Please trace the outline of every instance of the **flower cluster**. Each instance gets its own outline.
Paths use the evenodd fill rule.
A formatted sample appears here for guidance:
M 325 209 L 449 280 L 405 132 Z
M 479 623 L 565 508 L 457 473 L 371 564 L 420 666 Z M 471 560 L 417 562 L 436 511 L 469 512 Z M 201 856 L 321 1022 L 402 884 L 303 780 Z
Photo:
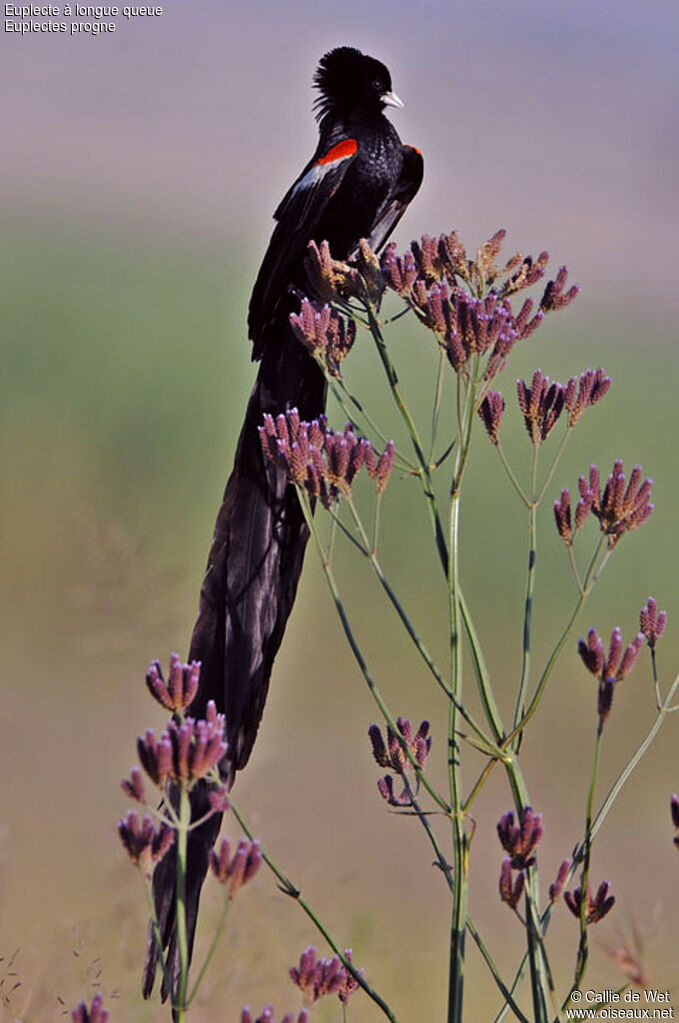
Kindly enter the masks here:
M 143 770 L 153 784 L 163 791 L 164 806 L 176 805 L 174 785 L 190 789 L 198 780 L 203 779 L 219 764 L 227 750 L 224 734 L 225 720 L 223 715 L 217 714 L 214 702 L 208 702 L 205 719 L 183 718 L 183 713 L 196 696 L 200 680 L 200 663 L 182 664 L 177 655 L 173 653 L 167 683 L 157 660 L 152 663 L 145 677 L 149 691 L 173 716 L 159 737 L 151 728 L 137 739 L 137 749 Z M 131 859 L 149 877 L 156 863 L 166 854 L 176 838 L 175 817 L 171 808 L 168 818 L 157 825 L 148 813 L 141 821 L 134 810 L 117 824 L 120 838 Z M 243 850 L 239 847 L 232 864 L 219 861 L 221 870 L 228 876 L 219 879 L 228 882 L 234 890 L 255 873 L 262 855 L 253 844 L 242 867 Z M 127 797 L 149 806 L 142 771 L 136 764 L 121 785 Z M 211 781 L 206 792 L 210 813 L 224 813 L 229 807 L 227 786 Z
M 101 993 L 97 993 L 92 1000 L 91 1006 L 88 1010 L 86 1003 L 81 1002 L 71 1014 L 72 1018 L 72 1023 L 108 1023 L 109 1017 L 109 1012 L 103 1008 L 103 997 Z
M 322 302 L 331 302 L 344 299 L 351 284 L 356 288 L 356 271 L 347 262 L 334 259 L 331 254 L 328 242 L 324 241 L 317 245 L 314 241 L 310 241 L 307 250 L 307 256 L 304 262 L 304 267 L 309 288 L 314 298 Z
M 604 376 L 603 369 L 600 367 L 595 370 L 588 369 L 579 376 L 571 377 L 565 387 L 565 395 L 564 404 L 569 413 L 568 423 L 572 428 L 586 409 L 594 406 L 603 398 L 608 391 L 612 382 L 610 377 Z
M 658 642 L 662 637 L 665 630 L 667 618 L 667 611 L 658 612 L 657 603 L 653 597 L 649 597 L 646 605 L 641 609 L 639 618 L 640 624 L 640 631 L 646 639 L 648 646 L 653 650 Z
M 623 650 L 622 634 L 618 627 L 612 631 L 607 657 L 605 652 L 604 645 L 595 628 L 589 628 L 586 642 L 582 637 L 578 642 L 578 651 L 585 667 L 599 680 L 598 701 L 598 713 L 601 726 L 608 719 L 612 704 L 615 685 L 631 672 L 637 660 L 644 638 L 642 633 L 637 634 L 634 640 Z
M 205 776 L 217 766 L 227 752 L 227 745 L 224 739 L 225 715 L 217 714 L 214 702 L 209 701 L 205 719 L 196 720 L 189 717 L 180 722 L 171 720 L 158 740 L 153 729 L 147 729 L 144 735 L 139 737 L 137 743 L 138 754 L 143 768 L 154 784 L 161 786 L 169 779 L 176 783 L 188 786 Z
M 593 370 L 589 369 L 578 376 L 571 377 L 565 385 L 559 382 L 550 383 L 549 379 L 539 368 L 533 375 L 530 385 L 522 380 L 517 380 L 517 392 L 518 402 L 528 434 L 533 444 L 537 446 L 548 437 L 564 411 L 568 413 L 567 417 L 568 427 L 572 428 L 586 409 L 598 403 L 610 388 L 611 378 L 603 376 L 603 369 Z M 502 395 L 498 392 L 489 390 L 477 411 L 493 444 L 497 444 L 499 430 L 505 405 Z
M 258 842 L 242 838 L 239 842 L 236 850 L 232 857 L 230 843 L 228 838 L 223 838 L 218 850 L 214 849 L 210 851 L 210 867 L 219 882 L 228 886 L 228 899 L 233 899 L 239 889 L 254 877 L 262 863 L 262 854 Z
M 346 1004 L 350 996 L 359 986 L 358 982 L 342 963 L 339 957 L 335 955 L 332 959 L 316 958 L 316 949 L 310 945 L 300 956 L 299 966 L 290 968 L 290 978 L 303 992 L 309 1004 L 313 1005 L 317 1000 L 326 995 L 337 994 L 342 1003 Z M 346 960 L 352 963 L 352 950 L 347 948 L 345 955 Z
M 563 308 L 575 298 L 579 288 L 573 287 L 566 291 L 567 268 L 561 267 L 554 281 L 550 281 L 535 312 L 533 299 L 525 300 L 518 314 L 514 315 L 509 296 L 535 283 L 544 275 L 549 255 L 542 253 L 537 261 L 516 255 L 502 268 L 496 266 L 505 232 L 500 230 L 480 248 L 475 261 L 468 259 L 457 232 L 435 238 L 425 236 L 400 258 L 392 242 L 381 257 L 385 283 L 407 301 L 425 325 L 437 335 L 455 371 L 465 371 L 472 355 L 488 356 L 484 377 L 489 380 L 502 370 L 509 353 L 517 341 L 529 337 L 540 324 L 546 313 Z M 495 283 L 503 276 L 507 278 L 501 286 Z
M 304 263 L 307 284 L 313 297 L 321 302 L 338 302 L 344 305 L 352 296 L 365 304 L 370 303 L 379 306 L 385 285 L 379 261 L 371 249 L 366 239 L 360 239 L 358 248 L 349 261 L 336 260 L 331 255 L 328 242 L 324 240 L 319 246 L 313 240 L 309 242 Z
M 525 871 L 536 862 L 535 849 L 543 833 L 541 822 L 542 814 L 535 814 L 530 806 L 526 806 L 521 811 L 518 824 L 515 824 L 515 816 L 513 811 L 509 811 L 503 815 L 497 825 L 498 836 L 507 856 L 502 863 L 499 886 L 501 900 L 514 909 L 518 903 L 524 890 L 525 880 Z M 515 878 L 513 871 L 518 872 Z
M 133 863 L 138 866 L 146 877 L 150 877 L 156 863 L 162 859 L 171 847 L 175 839 L 174 829 L 162 823 L 157 827 L 150 815 L 146 814 L 141 822 L 136 811 L 131 810 L 125 819 L 118 821 L 118 829 L 121 840 Z
M 509 857 L 512 868 L 519 870 L 525 870 L 536 862 L 535 849 L 543 833 L 542 822 L 542 815 L 534 813 L 530 806 L 526 806 L 520 813 L 518 824 L 515 824 L 515 816 L 513 811 L 509 811 L 503 815 L 497 825 L 498 836 L 502 846 Z
M 350 423 L 340 433 L 328 428 L 325 415 L 310 422 L 301 421 L 296 408 L 274 418 L 266 413 L 263 418 L 263 425 L 258 428 L 264 456 L 282 467 L 292 482 L 305 488 L 310 497 L 320 499 L 324 507 L 330 507 L 342 496 L 350 496 L 353 482 L 362 466 L 375 482 L 378 494 L 384 491 L 393 465 L 394 455 L 394 443 L 389 441 L 379 458 L 370 441 L 355 434 Z
M 563 385 L 557 382 L 550 383 L 549 378 L 539 368 L 534 373 L 530 387 L 522 380 L 517 380 L 517 394 L 519 406 L 523 416 L 526 429 L 533 444 L 538 445 L 547 438 L 558 420 L 565 406 L 566 390 Z
M 404 747 L 408 748 L 419 767 L 423 768 L 431 748 L 432 739 L 429 733 L 429 721 L 423 721 L 415 734 L 409 720 L 399 716 L 396 720 L 398 735 L 388 726 L 386 733 L 386 743 L 379 725 L 372 724 L 369 729 L 369 735 L 375 760 L 380 767 L 387 768 L 405 779 L 405 773 L 410 763 Z M 389 774 L 378 780 L 378 789 L 383 798 L 392 806 L 411 806 L 411 799 L 406 785 L 398 798 L 395 794 L 393 777 Z
M 588 884 L 585 896 L 585 920 L 587 924 L 593 924 L 599 922 L 610 910 L 615 902 L 615 897 L 609 894 L 610 888 L 610 882 L 604 880 L 597 889 L 596 895 L 592 898 Z M 582 888 L 578 887 L 571 892 L 567 890 L 564 894 L 564 898 L 568 907 L 575 917 L 580 918 L 582 899 Z
M 320 307 L 303 297 L 299 314 L 290 314 L 290 322 L 296 336 L 317 360 L 323 369 L 330 375 L 337 378 L 341 375 L 340 371 L 341 363 L 354 344 L 356 333 L 356 322 L 351 319 L 346 320 L 327 304 Z
M 259 1016 L 254 1020 L 247 1006 L 243 1007 L 241 1018 L 241 1023 L 276 1023 L 273 1007 L 270 1005 L 266 1005 Z M 298 1015 L 296 1023 L 308 1023 L 308 1014 L 306 1009 L 302 1009 Z M 294 1013 L 288 1012 L 281 1019 L 280 1023 L 295 1023 Z
M 651 501 L 652 478 L 643 479 L 642 466 L 635 466 L 631 473 L 628 482 L 623 471 L 623 462 L 617 459 L 602 491 L 599 470 L 595 464 L 590 467 L 588 479 L 581 475 L 578 482 L 580 497 L 576 512 L 576 531 L 582 527 L 590 512 L 598 519 L 602 533 L 607 534 L 609 547 L 613 548 L 624 534 L 640 527 L 651 515 L 654 507 Z M 560 501 L 555 503 L 555 515 L 558 532 L 569 547 L 573 541 L 570 492 L 564 488 Z
M 195 697 L 199 686 L 201 663 L 195 661 L 190 664 L 182 664 L 178 654 L 172 653 L 170 660 L 170 670 L 167 684 L 164 678 L 161 667 L 158 661 L 152 662 L 146 675 L 146 684 L 152 696 L 168 711 L 179 714 L 183 714 Z

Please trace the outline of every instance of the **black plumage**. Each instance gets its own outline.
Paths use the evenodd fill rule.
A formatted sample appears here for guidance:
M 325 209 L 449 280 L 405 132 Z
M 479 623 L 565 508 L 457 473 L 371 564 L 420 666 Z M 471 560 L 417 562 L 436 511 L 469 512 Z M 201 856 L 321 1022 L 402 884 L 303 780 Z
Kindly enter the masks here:
M 288 315 L 299 308 L 298 293 L 306 290 L 303 266 L 309 240 L 328 241 L 334 258 L 350 259 L 362 237 L 379 250 L 422 183 L 423 165 L 419 151 L 404 145 L 383 112 L 386 105 L 402 106 L 391 90 L 391 78 L 385 65 L 353 48 L 340 47 L 323 56 L 313 81 L 319 93 L 315 106 L 320 129 L 317 150 L 274 212 L 276 225 L 251 295 L 248 324 L 254 359 L 260 363 L 213 536 L 188 658 L 202 661 L 200 692 L 191 709 L 192 716 L 202 716 L 209 699 L 226 715 L 228 751 L 221 769 L 228 786 L 248 761 L 265 704 L 272 668 L 295 599 L 308 533 L 295 491 L 279 468 L 263 458 L 257 429 L 265 412 L 276 414 L 296 406 L 304 420 L 316 417 L 325 409 L 326 385 L 319 367 L 291 332 Z M 200 892 L 221 820 L 216 814 L 189 836 L 186 903 L 190 950 L 193 944 Z M 177 978 L 178 962 L 174 924 L 174 860 L 170 854 L 156 867 L 154 891 L 161 934 L 168 953 L 172 978 Z M 157 957 L 150 934 L 143 984 L 146 998 L 152 990 Z M 207 811 L 207 792 L 199 786 L 191 795 L 194 819 Z

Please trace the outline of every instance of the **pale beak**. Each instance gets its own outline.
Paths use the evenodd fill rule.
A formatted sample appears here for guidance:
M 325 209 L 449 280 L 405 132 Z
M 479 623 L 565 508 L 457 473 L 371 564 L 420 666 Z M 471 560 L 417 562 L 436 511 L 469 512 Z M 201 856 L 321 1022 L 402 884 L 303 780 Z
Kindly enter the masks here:
M 405 105 L 395 92 L 385 92 L 380 98 L 385 105 L 403 109 Z

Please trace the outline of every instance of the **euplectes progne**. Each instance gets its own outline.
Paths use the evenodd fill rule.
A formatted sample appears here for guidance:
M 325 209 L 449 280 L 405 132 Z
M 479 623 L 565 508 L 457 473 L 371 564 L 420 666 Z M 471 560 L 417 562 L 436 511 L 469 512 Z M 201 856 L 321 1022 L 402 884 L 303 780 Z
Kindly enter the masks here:
M 322 57 L 314 78 L 319 136 L 317 150 L 274 212 L 277 223 L 252 292 L 248 321 L 253 357 L 261 362 L 239 439 L 234 464 L 219 510 L 188 658 L 202 661 L 200 694 L 190 708 L 192 716 L 203 716 L 209 699 L 226 715 L 228 751 L 221 769 L 228 786 L 250 756 L 266 700 L 272 668 L 294 601 L 308 537 L 297 495 L 279 467 L 264 459 L 257 429 L 265 412 L 277 414 L 296 406 L 307 421 L 324 412 L 327 388 L 320 368 L 292 332 L 288 316 L 299 309 L 298 293 L 305 291 L 304 261 L 309 241 L 327 241 L 335 259 L 349 260 L 365 237 L 375 251 L 383 245 L 421 185 L 424 164 L 418 149 L 403 145 L 383 109 L 403 105 L 392 90 L 391 76 L 385 65 L 351 47 L 339 47 Z M 217 814 L 189 835 L 186 892 L 189 953 L 193 944 L 200 892 L 212 848 L 222 821 Z M 175 928 L 174 856 L 169 855 L 157 866 L 153 884 L 161 937 L 168 954 L 171 979 L 175 987 L 178 968 Z M 158 955 L 150 933 L 143 982 L 144 996 L 151 994 Z M 195 819 L 208 810 L 207 794 L 198 788 L 192 811 Z

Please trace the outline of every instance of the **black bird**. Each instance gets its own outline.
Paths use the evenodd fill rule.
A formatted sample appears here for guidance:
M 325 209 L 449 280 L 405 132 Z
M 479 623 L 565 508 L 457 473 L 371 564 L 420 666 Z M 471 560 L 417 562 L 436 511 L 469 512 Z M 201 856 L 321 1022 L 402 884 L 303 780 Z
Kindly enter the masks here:
M 200 693 L 191 707 L 192 716 L 202 716 L 209 699 L 226 715 L 228 750 L 221 770 L 228 786 L 248 761 L 263 711 L 273 665 L 294 601 L 309 533 L 295 491 L 279 468 L 264 459 L 257 429 L 265 412 L 276 414 L 296 406 L 304 420 L 316 417 L 325 410 L 326 385 L 319 367 L 290 330 L 289 315 L 299 307 L 298 293 L 305 291 L 304 261 L 309 241 L 328 241 L 333 258 L 347 260 L 357 251 L 359 239 L 367 238 L 374 251 L 383 245 L 421 185 L 424 165 L 419 150 L 403 144 L 383 111 L 386 106 L 400 107 L 387 66 L 351 47 L 339 47 L 324 55 L 314 77 L 319 138 L 317 150 L 274 212 L 276 225 L 253 290 L 247 318 L 254 360 L 261 360 L 211 544 L 188 658 L 202 661 Z M 211 849 L 219 831 L 222 819 L 216 814 L 189 836 L 186 898 L 189 945 L 192 949 L 200 893 Z M 154 893 L 162 940 L 168 951 L 171 977 L 176 984 L 178 957 L 175 940 L 174 863 L 171 853 L 158 865 L 154 877 Z M 153 985 L 157 958 L 151 933 L 143 979 L 143 993 L 148 998 Z M 195 819 L 207 810 L 207 795 L 200 787 L 193 793 L 192 812 Z

